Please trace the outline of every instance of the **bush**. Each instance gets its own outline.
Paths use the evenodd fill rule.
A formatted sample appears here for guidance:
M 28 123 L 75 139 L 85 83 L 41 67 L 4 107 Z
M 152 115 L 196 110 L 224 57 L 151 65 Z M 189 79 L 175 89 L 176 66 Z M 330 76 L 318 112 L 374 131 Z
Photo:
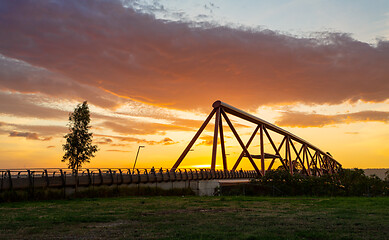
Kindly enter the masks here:
M 260 195 L 283 196 L 296 196 L 300 195 L 311 196 L 389 196 L 389 181 L 384 181 L 376 176 L 366 176 L 363 170 L 359 169 L 341 169 L 337 174 L 331 175 L 325 175 L 321 177 L 311 176 L 307 176 L 297 173 L 293 175 L 286 171 L 281 169 L 273 170 L 267 172 L 265 176 L 255 180 L 248 184 L 244 184 L 236 186 L 224 186 L 220 188 L 220 192 L 224 195 Z

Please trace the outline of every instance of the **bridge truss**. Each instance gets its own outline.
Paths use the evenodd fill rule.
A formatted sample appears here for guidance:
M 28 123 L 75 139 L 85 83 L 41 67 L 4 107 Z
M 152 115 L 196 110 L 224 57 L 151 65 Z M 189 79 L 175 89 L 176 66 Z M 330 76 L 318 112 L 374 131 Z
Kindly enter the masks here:
M 243 158 L 247 157 L 258 175 L 264 176 L 267 171 L 271 170 L 275 162 L 279 161 L 284 169 L 293 174 L 297 171 L 308 176 L 319 176 L 336 173 L 342 166 L 327 152 L 321 150 L 310 143 L 291 133 L 277 126 L 250 114 L 220 101 L 213 102 L 213 109 L 207 118 L 171 169 L 173 172 L 177 169 L 212 118 L 216 114 L 215 122 L 211 163 L 211 170 L 215 171 L 218 141 L 218 137 L 220 133 L 220 141 L 224 171 L 228 171 L 223 128 L 223 117 L 242 149 L 241 153 L 231 170 L 235 171 Z M 256 127 L 247 143 L 245 145 L 228 117 L 227 113 L 252 123 L 256 124 Z M 260 141 L 260 155 L 253 155 L 247 150 L 259 131 Z M 282 140 L 277 146 L 276 142 L 272 139 L 270 132 L 281 136 Z M 272 146 L 274 153 L 265 153 L 265 142 L 266 138 L 268 143 Z M 260 159 L 260 169 L 257 165 L 254 159 Z M 265 159 L 271 159 L 269 164 L 265 167 Z

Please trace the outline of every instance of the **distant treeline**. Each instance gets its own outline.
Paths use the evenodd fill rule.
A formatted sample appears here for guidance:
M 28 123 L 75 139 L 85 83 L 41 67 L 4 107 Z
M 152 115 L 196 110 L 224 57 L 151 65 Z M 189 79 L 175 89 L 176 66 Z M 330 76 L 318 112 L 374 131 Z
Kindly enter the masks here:
M 327 175 L 320 177 L 297 174 L 292 175 L 288 172 L 281 169 L 268 171 L 265 176 L 254 180 L 246 184 L 231 186 L 223 186 L 218 189 L 216 194 L 227 195 L 250 195 L 257 196 L 261 195 L 272 196 L 299 196 L 303 195 L 308 196 L 389 196 L 389 170 L 386 174 L 386 178 L 383 180 L 376 176 L 366 176 L 362 169 L 341 169 L 337 174 L 331 175 Z

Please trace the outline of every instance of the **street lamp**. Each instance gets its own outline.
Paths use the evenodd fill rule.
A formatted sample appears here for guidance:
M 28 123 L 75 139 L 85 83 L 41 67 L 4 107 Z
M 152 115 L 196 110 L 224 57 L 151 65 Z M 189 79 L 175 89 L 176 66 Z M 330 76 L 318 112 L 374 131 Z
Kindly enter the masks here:
M 144 148 L 146 146 L 139 146 L 138 149 L 135 161 L 133 167 L 133 171 L 131 172 L 135 172 L 134 171 L 136 164 L 140 149 L 140 148 Z

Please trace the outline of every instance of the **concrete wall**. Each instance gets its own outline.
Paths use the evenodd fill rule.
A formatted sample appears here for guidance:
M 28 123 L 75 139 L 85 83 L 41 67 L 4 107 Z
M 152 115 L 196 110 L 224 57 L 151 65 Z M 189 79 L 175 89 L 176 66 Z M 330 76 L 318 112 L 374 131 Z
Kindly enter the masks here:
M 126 186 L 130 187 L 143 186 L 156 187 L 164 189 L 183 188 L 191 188 L 197 195 L 204 196 L 210 196 L 214 194 L 216 187 L 220 186 L 220 181 L 228 181 L 245 180 L 257 177 L 256 171 L 223 171 L 219 170 L 215 171 L 207 170 L 179 170 L 175 172 L 168 171 L 152 172 L 148 171 L 132 173 L 128 171 L 106 169 L 103 171 L 99 169 L 91 171 L 89 169 L 77 174 L 70 173 L 61 169 L 54 171 L 41 170 L 39 171 L 21 170 L 13 171 L 7 170 L 1 171 L 0 187 L 0 191 L 17 190 L 23 190 L 30 191 L 36 189 L 48 189 L 53 188 L 60 189 L 64 189 L 66 194 L 73 194 L 76 188 L 80 190 L 96 186 Z

